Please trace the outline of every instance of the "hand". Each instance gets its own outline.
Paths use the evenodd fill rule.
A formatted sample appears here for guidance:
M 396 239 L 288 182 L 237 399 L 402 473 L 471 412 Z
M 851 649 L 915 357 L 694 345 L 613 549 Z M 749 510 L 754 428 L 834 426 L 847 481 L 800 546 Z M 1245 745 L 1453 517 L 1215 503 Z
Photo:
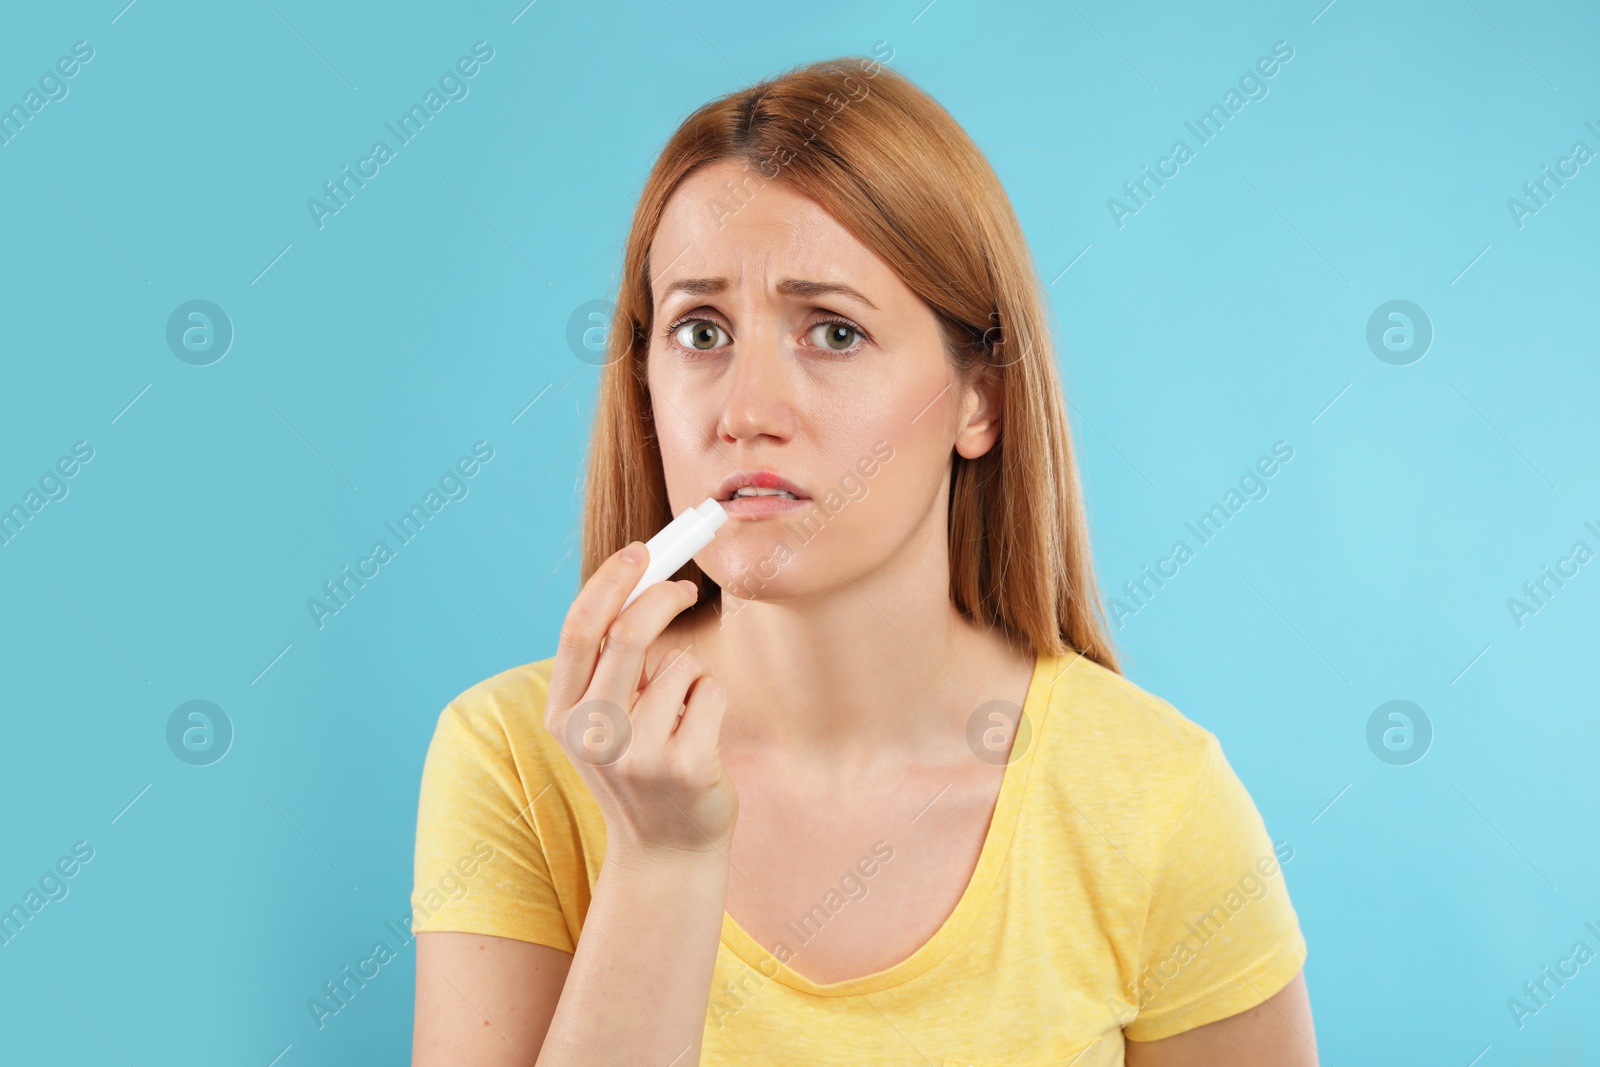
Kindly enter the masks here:
M 619 615 L 619 609 L 648 566 L 646 546 L 634 541 L 637 560 L 623 559 L 626 548 L 606 560 L 584 585 L 570 607 L 562 627 L 545 710 L 545 723 L 597 800 L 605 819 L 609 845 L 656 856 L 727 851 L 737 816 L 737 792 L 720 761 L 717 747 L 726 703 L 724 691 L 687 649 L 666 656 L 650 679 L 644 678 L 645 653 L 675 616 L 694 603 L 699 593 L 691 581 L 665 582 L 651 586 Z

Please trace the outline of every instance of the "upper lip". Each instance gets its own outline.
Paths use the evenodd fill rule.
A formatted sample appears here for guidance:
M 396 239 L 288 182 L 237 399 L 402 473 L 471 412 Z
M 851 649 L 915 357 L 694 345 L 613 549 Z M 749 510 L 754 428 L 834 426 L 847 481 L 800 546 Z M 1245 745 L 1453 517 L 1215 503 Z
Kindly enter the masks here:
M 718 488 L 716 500 L 728 501 L 739 488 L 750 487 L 786 490 L 797 498 L 808 499 L 807 494 L 796 484 L 773 471 L 763 469 L 750 471 L 740 471 L 725 479 Z

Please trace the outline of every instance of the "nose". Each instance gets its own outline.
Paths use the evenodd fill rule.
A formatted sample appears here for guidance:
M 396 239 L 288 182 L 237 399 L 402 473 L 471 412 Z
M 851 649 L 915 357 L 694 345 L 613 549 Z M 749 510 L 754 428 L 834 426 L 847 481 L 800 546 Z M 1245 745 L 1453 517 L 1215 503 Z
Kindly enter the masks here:
M 724 383 L 726 388 L 719 415 L 718 434 L 722 441 L 729 444 L 765 436 L 784 441 L 792 435 L 794 422 L 794 367 L 775 330 L 759 330 L 753 336 L 748 332 L 736 345 Z

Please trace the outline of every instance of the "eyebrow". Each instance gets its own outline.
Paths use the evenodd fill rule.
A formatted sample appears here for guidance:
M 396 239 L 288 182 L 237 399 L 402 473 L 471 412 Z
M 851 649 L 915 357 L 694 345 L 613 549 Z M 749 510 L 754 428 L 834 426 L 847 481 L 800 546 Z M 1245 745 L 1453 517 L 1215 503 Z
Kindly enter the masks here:
M 841 295 L 857 301 L 874 310 L 880 310 L 868 298 L 855 288 L 843 283 L 838 283 L 785 278 L 778 281 L 776 288 L 779 293 L 787 296 L 811 298 L 829 294 Z M 663 306 L 670 296 L 679 291 L 694 295 L 715 295 L 727 290 L 729 283 L 726 277 L 681 279 L 670 283 L 662 293 L 661 302 Z

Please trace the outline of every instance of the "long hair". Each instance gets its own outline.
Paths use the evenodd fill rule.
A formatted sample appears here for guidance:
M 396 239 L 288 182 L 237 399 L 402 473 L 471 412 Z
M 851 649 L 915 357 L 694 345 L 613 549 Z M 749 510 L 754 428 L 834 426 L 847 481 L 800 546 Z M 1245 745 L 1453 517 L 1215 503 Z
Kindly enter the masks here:
M 973 461 L 952 452 L 948 539 L 951 601 L 964 616 L 1042 654 L 1079 653 L 1120 674 L 1095 582 L 1084 506 L 1052 344 L 1047 301 L 1010 200 L 980 149 L 946 110 L 911 81 L 868 57 L 852 56 L 800 66 L 705 104 L 686 117 L 664 146 L 642 190 L 628 235 L 602 370 L 587 469 L 580 584 L 630 540 L 646 540 L 672 518 L 645 374 L 653 311 L 649 249 L 668 199 L 689 173 L 714 162 L 742 163 L 741 191 L 777 180 L 815 202 L 886 263 L 936 313 L 959 381 L 989 374 L 1001 383 L 1001 429 L 995 445 Z M 700 585 L 702 602 L 721 591 L 691 560 L 678 575 Z

